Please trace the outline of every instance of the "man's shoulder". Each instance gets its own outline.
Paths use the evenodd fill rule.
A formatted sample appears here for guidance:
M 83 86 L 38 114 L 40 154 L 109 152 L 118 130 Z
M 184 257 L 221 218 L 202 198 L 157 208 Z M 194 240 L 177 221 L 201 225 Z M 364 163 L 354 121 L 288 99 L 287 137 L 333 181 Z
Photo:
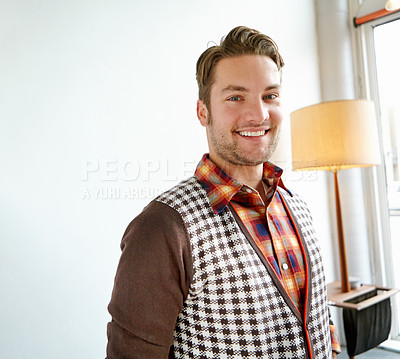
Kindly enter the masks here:
M 165 204 L 175 209 L 179 209 L 186 204 L 200 198 L 204 199 L 206 196 L 206 192 L 197 177 L 193 176 L 182 181 L 170 189 L 166 191 L 160 195 L 154 200 Z
M 185 205 L 192 201 L 191 198 L 202 191 L 202 186 L 195 176 L 182 181 L 153 199 L 150 203 L 145 206 L 141 212 L 133 219 L 128 228 L 132 226 L 144 226 L 158 228 L 169 223 L 178 222 L 182 222 L 181 213 Z
M 123 235 L 122 244 L 132 241 L 149 241 L 159 240 L 164 241 L 165 238 L 174 237 L 186 237 L 186 229 L 181 215 L 177 210 L 166 204 L 155 199 L 154 199 L 129 223 Z

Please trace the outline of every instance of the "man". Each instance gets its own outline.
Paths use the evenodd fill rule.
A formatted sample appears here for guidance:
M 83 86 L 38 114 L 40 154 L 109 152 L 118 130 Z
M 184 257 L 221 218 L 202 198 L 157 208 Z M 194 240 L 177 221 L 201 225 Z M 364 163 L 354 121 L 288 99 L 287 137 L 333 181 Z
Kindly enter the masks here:
M 329 358 L 340 350 L 336 340 L 334 327 L 330 326 L 322 261 L 308 209 L 300 198 L 286 189 L 281 180 L 282 170 L 267 161 L 275 149 L 282 120 L 281 99 L 281 68 L 284 63 L 274 42 L 267 36 L 245 27 L 239 27 L 232 30 L 221 43 L 206 50 L 197 62 L 197 79 L 199 86 L 197 113 L 200 122 L 206 129 L 210 153 L 203 156 L 194 175 L 152 201 L 128 227 L 121 243 L 122 253 L 109 310 L 113 319 L 108 325 L 107 359 L 128 358 Z

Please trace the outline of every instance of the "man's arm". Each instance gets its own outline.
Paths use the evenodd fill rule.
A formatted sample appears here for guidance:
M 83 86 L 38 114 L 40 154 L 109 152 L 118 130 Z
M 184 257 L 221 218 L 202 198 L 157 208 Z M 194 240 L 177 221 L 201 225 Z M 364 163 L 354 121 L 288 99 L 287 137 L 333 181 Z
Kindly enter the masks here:
M 329 312 L 330 322 L 330 329 L 331 339 L 331 343 L 333 354 L 333 359 L 335 359 L 337 354 L 339 354 L 341 353 L 341 349 L 336 327 L 333 323 L 331 319 L 331 316 L 329 308 L 328 307 Z
M 121 243 L 122 254 L 116 275 L 111 301 L 108 308 L 112 318 L 107 329 L 108 338 L 107 359 L 156 358 L 167 358 L 173 341 L 173 334 L 177 317 L 187 296 L 192 274 L 192 266 L 190 248 L 187 233 L 180 216 L 177 212 L 166 205 L 158 202 L 152 202 L 127 228 Z

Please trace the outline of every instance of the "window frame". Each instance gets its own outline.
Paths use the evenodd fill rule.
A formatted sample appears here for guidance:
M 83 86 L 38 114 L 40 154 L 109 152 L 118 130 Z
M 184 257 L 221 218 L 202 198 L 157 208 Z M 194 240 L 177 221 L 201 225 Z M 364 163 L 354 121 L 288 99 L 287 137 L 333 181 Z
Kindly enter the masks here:
M 396 20 L 400 20 L 400 12 L 396 12 L 386 16 L 352 28 L 351 32 L 352 36 L 355 82 L 355 90 L 357 98 L 368 98 L 374 101 L 379 132 L 379 139 L 381 151 L 381 157 L 382 165 L 363 172 L 363 183 L 365 187 L 365 198 L 367 219 L 370 224 L 368 229 L 372 268 L 372 278 L 375 283 L 381 283 L 386 286 L 390 287 L 394 287 L 395 282 L 394 271 L 394 263 L 391 248 L 390 216 L 388 203 L 386 175 L 384 165 L 384 157 L 382 137 L 382 125 L 380 113 L 380 103 L 375 52 L 374 33 L 374 28 L 378 26 Z M 393 325 L 391 338 L 397 337 L 400 332 L 400 325 L 397 319 L 399 308 L 393 304 Z

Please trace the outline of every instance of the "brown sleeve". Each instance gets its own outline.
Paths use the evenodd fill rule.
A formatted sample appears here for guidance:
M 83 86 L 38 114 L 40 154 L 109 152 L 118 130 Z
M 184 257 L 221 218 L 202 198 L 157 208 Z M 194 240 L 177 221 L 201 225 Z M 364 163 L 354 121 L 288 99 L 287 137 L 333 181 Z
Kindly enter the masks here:
M 122 253 L 117 270 L 112 297 L 108 308 L 113 320 L 108 324 L 107 331 L 108 338 L 107 353 L 107 359 L 153 358 L 151 359 L 168 358 L 170 347 L 173 343 L 173 333 L 177 317 L 187 296 L 192 274 L 192 264 L 189 239 L 181 217 L 175 210 L 162 203 L 153 201 L 145 208 L 143 212 L 130 223 L 123 237 L 121 245 Z

